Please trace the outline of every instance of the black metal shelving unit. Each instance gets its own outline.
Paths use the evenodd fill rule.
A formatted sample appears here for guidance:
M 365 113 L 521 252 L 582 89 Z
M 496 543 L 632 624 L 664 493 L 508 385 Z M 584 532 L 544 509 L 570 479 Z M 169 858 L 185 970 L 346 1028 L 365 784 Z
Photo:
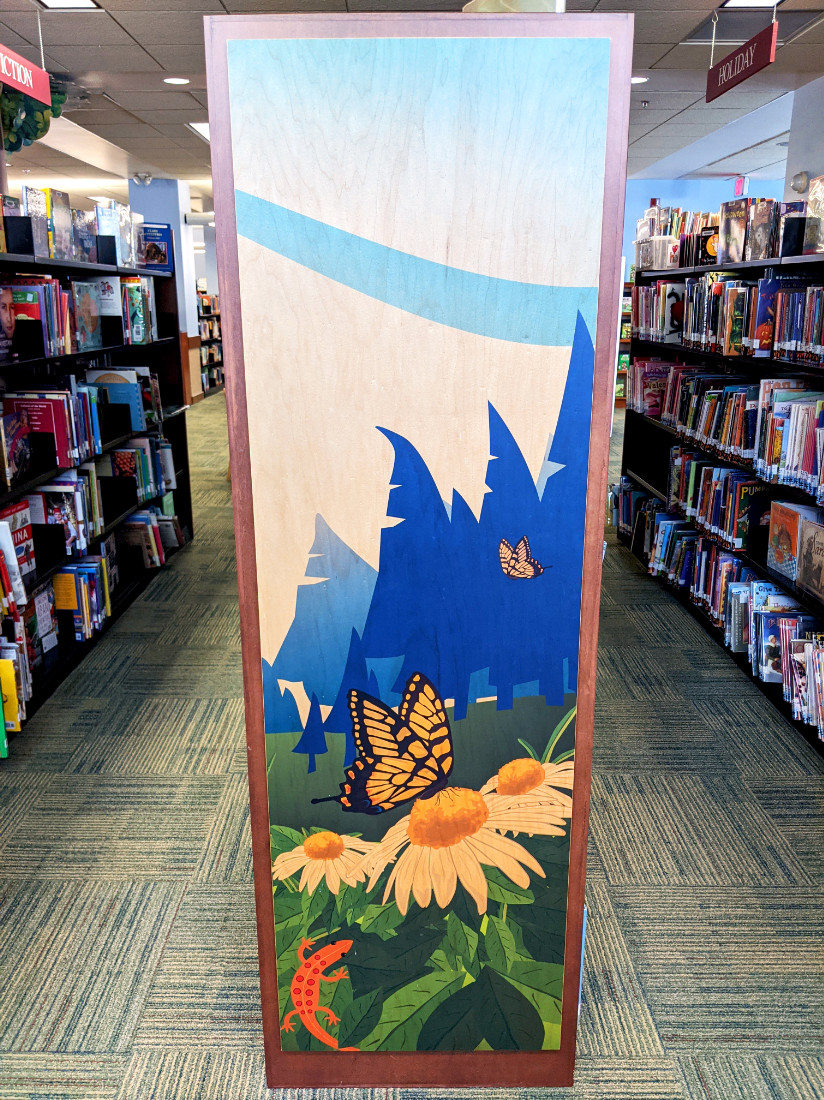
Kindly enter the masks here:
M 702 452 L 726 466 L 744 469 L 757 477 L 750 464 L 726 455 L 721 455 L 682 435 L 675 427 L 627 408 L 621 471 L 639 487 L 665 504 L 667 500 L 670 449 L 680 441 L 691 450 Z M 753 379 L 774 375 L 809 374 L 819 378 L 824 387 L 824 370 L 808 363 L 770 357 L 729 356 L 675 343 L 633 337 L 630 343 L 630 362 L 639 357 L 654 357 L 698 364 L 704 363 L 716 370 Z M 733 653 L 725 646 L 723 632 L 702 607 L 689 598 L 689 594 L 659 577 L 649 579 L 659 581 L 694 617 L 737 665 L 776 707 L 820 753 L 824 754 L 824 746 L 814 728 L 793 718 L 791 704 L 784 700 L 781 684 L 766 683 L 753 675 L 747 655 Z M 674 276 L 700 275 L 712 271 L 743 271 L 762 272 L 771 268 L 794 269 L 806 272 L 817 265 L 824 277 L 824 255 L 776 258 L 730 264 L 636 272 L 636 285 Z M 764 578 L 773 581 L 796 599 L 800 607 L 814 615 L 824 624 L 824 604 L 766 565 L 767 540 L 765 532 L 745 551 L 731 551 Z M 811 504 L 815 499 L 801 488 L 774 484 L 777 497 Z M 619 541 L 631 548 L 631 537 L 618 533 Z M 697 524 L 696 533 L 707 535 Z

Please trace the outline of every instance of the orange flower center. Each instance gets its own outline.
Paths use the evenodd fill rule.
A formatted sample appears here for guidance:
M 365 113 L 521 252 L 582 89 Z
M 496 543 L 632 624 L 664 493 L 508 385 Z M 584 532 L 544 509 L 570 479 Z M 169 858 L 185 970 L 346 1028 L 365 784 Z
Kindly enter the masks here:
M 489 816 L 489 810 L 484 799 L 478 792 L 463 788 L 447 788 L 430 799 L 417 799 L 411 810 L 407 833 L 412 844 L 437 849 L 449 847 L 478 832 Z
M 544 781 L 545 775 L 543 766 L 537 761 L 531 758 L 521 758 L 510 761 L 499 769 L 498 774 L 497 792 L 502 795 L 518 795 L 526 793 L 540 786 Z
M 303 843 L 304 852 L 309 859 L 316 860 L 323 860 L 336 859 L 343 853 L 345 846 L 341 837 L 330 830 L 309 835 Z

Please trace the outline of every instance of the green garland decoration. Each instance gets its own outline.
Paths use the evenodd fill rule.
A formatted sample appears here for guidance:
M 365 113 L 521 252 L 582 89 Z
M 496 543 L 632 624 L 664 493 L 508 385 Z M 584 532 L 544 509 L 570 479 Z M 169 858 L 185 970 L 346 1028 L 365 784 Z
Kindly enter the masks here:
M 24 93 L 4 86 L 0 92 L 0 116 L 4 141 L 4 148 L 7 153 L 13 153 L 41 138 L 48 132 L 52 117 L 59 117 L 67 97 L 64 87 L 53 82 L 50 87 L 51 97 L 51 105 L 47 106 Z

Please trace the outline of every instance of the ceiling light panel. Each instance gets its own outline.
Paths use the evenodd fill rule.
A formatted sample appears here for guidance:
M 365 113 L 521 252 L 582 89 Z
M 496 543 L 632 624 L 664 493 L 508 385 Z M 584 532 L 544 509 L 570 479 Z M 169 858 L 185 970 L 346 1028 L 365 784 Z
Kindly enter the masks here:
M 37 0 L 40 6 L 48 10 L 61 11 L 74 11 L 103 10 L 95 0 Z

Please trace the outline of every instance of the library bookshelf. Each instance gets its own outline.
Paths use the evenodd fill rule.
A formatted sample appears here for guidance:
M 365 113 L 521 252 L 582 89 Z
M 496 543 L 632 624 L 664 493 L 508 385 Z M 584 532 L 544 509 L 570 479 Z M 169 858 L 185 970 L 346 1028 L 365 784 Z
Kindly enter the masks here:
M 135 430 L 129 404 L 102 400 L 98 408 L 99 428 L 84 465 L 110 461 L 137 436 L 161 440 L 170 448 L 173 477 L 157 484 L 166 491 L 150 496 L 137 477 L 95 475 L 100 507 L 96 530 L 89 532 L 84 551 L 68 555 L 62 522 L 31 524 L 36 570 L 25 576 L 25 588 L 29 599 L 66 568 L 105 556 L 105 542 L 115 536 L 117 583 L 110 588 L 108 614 L 88 638 L 77 640 L 75 616 L 71 610 L 56 610 L 56 641 L 32 670 L 23 726 L 76 667 L 164 566 L 147 567 L 141 548 L 120 539 L 124 526 L 147 509 L 171 508 L 186 544 L 194 537 L 187 437 L 185 386 L 176 291 L 174 275 L 149 268 L 42 258 L 27 252 L 0 252 L 0 287 L 21 276 L 49 277 L 67 290 L 71 280 L 88 281 L 107 276 L 144 276 L 153 279 L 156 338 L 144 343 L 125 343 L 123 323 L 119 317 L 101 317 L 102 347 L 53 355 L 45 342 L 25 340 L 16 359 L 0 360 L 0 379 L 5 393 L 69 390 L 75 382 L 83 384 L 86 370 L 129 370 L 147 367 L 156 378 L 158 399 L 144 429 Z M 19 478 L 0 484 L 0 511 L 24 501 L 41 488 L 84 467 L 59 461 L 54 435 L 31 430 L 28 466 Z M 115 239 L 98 237 L 99 255 L 113 255 Z M 176 551 L 167 548 L 163 555 L 165 561 Z M 7 737 L 16 736 L 7 723 Z M 121 473 L 111 465 L 107 472 Z
M 672 449 L 681 447 L 712 464 L 743 473 L 764 487 L 764 499 L 814 506 L 818 498 L 805 488 L 757 473 L 751 459 L 736 455 L 691 431 L 678 415 L 675 421 L 649 416 L 628 399 L 621 467 L 622 478 L 648 498 L 653 511 L 657 507 L 683 519 L 696 529 L 686 533 L 714 540 L 713 531 L 690 515 L 673 498 L 671 474 Z M 630 344 L 630 373 L 636 360 L 652 359 L 699 368 L 720 376 L 719 387 L 725 386 L 723 375 L 730 375 L 730 384 L 759 386 L 762 379 L 801 379 L 810 391 L 824 390 L 824 367 L 812 361 L 774 352 L 770 356 L 730 355 L 694 346 L 694 341 L 685 343 L 639 337 L 633 326 Z M 781 683 L 766 681 L 753 673 L 753 663 L 746 652 L 733 652 L 717 615 L 685 585 L 665 575 L 651 575 L 649 581 L 661 584 L 680 602 L 804 737 L 824 754 L 824 743 L 817 735 L 816 727 L 798 719 Z M 723 265 L 636 271 L 634 285 L 642 288 L 662 280 L 683 279 L 718 271 L 745 280 L 786 276 L 816 286 L 824 285 L 824 255 L 774 258 Z M 824 629 L 824 602 L 768 564 L 768 529 L 763 519 L 758 525 L 749 524 L 749 536 L 743 549 L 732 548 L 728 541 L 718 540 L 719 549 L 736 557 L 754 576 L 776 585 L 797 604 L 799 611 L 814 617 Z M 630 530 L 619 523 L 618 539 L 648 566 L 651 558 L 636 525 Z

